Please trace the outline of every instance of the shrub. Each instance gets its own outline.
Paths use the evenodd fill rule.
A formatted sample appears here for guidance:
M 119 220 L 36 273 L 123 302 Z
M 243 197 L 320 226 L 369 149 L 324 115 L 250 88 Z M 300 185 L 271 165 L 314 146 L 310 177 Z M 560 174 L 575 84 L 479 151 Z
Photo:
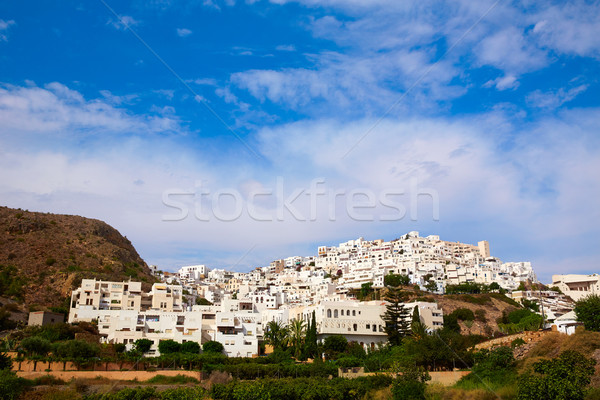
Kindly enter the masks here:
M 71 341 L 62 342 L 56 346 L 55 354 L 59 357 L 66 359 L 75 360 L 87 360 L 97 356 L 100 351 L 98 345 L 92 344 L 82 340 L 69 340 Z
M 28 381 L 25 379 L 17 377 L 16 373 L 6 370 L 0 370 L 0 400 L 14 400 L 18 399 L 25 390 L 27 390 L 30 385 Z
M 579 353 L 572 351 L 562 352 L 559 357 L 551 360 L 545 360 L 535 363 L 533 367 L 535 374 L 528 374 L 522 377 L 519 382 L 518 398 L 522 400 L 544 399 L 569 400 L 577 400 L 584 399 L 587 387 L 590 383 L 591 377 L 594 373 L 595 360 L 588 359 Z
M 161 340 L 159 343 L 158 348 L 161 354 L 169 354 L 176 353 L 181 351 L 181 344 L 173 340 L 169 339 L 165 340 Z
M 181 352 L 187 353 L 198 354 L 200 353 L 200 346 L 197 342 L 191 341 L 189 341 L 181 344 Z
M 134 342 L 134 349 L 142 354 L 147 353 L 150 349 L 153 343 L 151 340 L 147 339 L 139 339 Z
M 10 370 L 12 367 L 12 361 L 10 357 L 6 354 L 4 353 L 0 353 L 0 370 Z
M 198 383 L 197 379 L 185 375 L 179 374 L 175 376 L 167 376 L 158 374 L 151 378 L 146 381 L 147 383 L 158 384 L 167 384 L 172 385 L 177 384 Z
M 113 350 L 114 348 L 115 353 L 120 354 L 125 352 L 126 350 L 126 345 L 123 343 L 117 343 L 113 345 Z
M 37 336 L 33 336 L 23 339 L 21 342 L 21 346 L 25 352 L 29 355 L 33 355 L 44 356 L 48 354 L 52 348 L 52 344 L 47 340 L 43 338 Z
M 459 308 L 455 310 L 451 313 L 451 315 L 455 315 L 458 320 L 467 321 L 472 321 L 476 318 L 472 310 L 465 308 Z
M 408 275 L 400 274 L 394 274 L 393 273 L 386 275 L 384 278 L 384 284 L 387 286 L 391 286 L 396 287 L 401 286 L 405 286 L 410 284 L 410 279 Z
M 209 353 L 222 353 L 224 349 L 223 345 L 219 342 L 215 341 L 207 341 L 202 347 L 203 351 Z
M 392 390 L 393 400 L 424 400 L 425 398 L 426 381 L 431 379 L 430 375 L 424 369 L 413 366 L 409 367 L 400 368 L 401 375 L 396 378 L 393 383 Z
M 48 257 L 45 262 L 45 263 L 47 266 L 51 266 L 55 264 L 56 263 L 56 259 L 52 258 L 53 257 Z

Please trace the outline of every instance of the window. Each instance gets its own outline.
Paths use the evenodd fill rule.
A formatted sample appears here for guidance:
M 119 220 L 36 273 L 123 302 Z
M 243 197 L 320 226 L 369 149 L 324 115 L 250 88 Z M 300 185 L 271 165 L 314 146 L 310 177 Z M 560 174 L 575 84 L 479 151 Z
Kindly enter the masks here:
M 336 308 L 334 311 L 334 318 L 338 318 L 338 311 Z
M 353 324 L 353 330 L 356 331 L 357 331 L 357 324 Z
M 353 310 L 352 312 L 352 316 L 356 316 L 356 310 Z
M 366 324 L 366 329 L 371 329 L 371 328 L 370 324 Z

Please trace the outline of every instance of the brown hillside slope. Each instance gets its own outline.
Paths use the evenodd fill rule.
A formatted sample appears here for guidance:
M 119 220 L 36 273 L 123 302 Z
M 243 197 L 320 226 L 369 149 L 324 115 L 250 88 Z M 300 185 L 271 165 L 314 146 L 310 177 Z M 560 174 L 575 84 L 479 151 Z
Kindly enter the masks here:
M 491 337 L 500 332 L 497 321 L 505 313 L 507 314 L 516 309 L 523 307 L 513 300 L 502 294 L 498 293 L 493 293 L 446 295 L 440 295 L 422 291 L 414 288 L 413 286 L 403 286 L 401 288 L 405 295 L 405 302 L 421 301 L 437 303 L 438 307 L 442 310 L 444 315 L 448 315 L 460 308 L 466 308 L 471 310 L 475 315 L 475 321 L 458 321 L 461 328 L 461 333 L 479 335 Z M 375 294 L 373 298 L 384 299 L 386 294 L 386 288 L 379 293 Z
M 121 281 L 131 278 L 149 283 L 155 281 L 146 264 L 141 258 L 129 240 L 121 235 L 118 231 L 102 221 L 77 216 L 39 213 L 0 207 L 0 296 L 15 298 L 28 305 L 51 306 L 60 306 L 73 288 L 77 287 L 83 278 L 92 278 Z

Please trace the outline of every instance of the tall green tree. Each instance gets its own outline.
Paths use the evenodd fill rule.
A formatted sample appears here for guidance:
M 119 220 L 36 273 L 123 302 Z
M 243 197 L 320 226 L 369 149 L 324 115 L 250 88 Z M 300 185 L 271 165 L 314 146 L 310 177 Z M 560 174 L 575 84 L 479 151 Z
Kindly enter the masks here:
M 600 296 L 596 295 L 590 295 L 577 302 L 574 310 L 576 314 L 578 321 L 583 323 L 586 329 L 592 331 L 600 331 Z
M 389 286 L 385 299 L 387 303 L 385 313 L 381 316 L 385 324 L 385 331 L 388 336 L 389 343 L 393 345 L 400 345 L 404 337 L 410 333 L 410 324 L 411 320 L 410 311 L 404 307 L 404 293 L 398 288 Z
M 305 354 L 307 358 L 314 358 L 318 355 L 317 334 L 316 318 L 315 311 L 313 311 L 310 322 L 309 322 L 306 330 L 305 347 Z

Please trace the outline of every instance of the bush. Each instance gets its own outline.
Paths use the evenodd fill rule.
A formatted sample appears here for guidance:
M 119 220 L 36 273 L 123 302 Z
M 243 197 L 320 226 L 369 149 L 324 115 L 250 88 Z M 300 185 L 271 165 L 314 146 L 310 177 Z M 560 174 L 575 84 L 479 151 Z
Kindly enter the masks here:
M 100 351 L 98 345 L 89 343 L 85 341 L 81 340 L 71 340 L 58 344 L 56 347 L 55 354 L 59 357 L 64 359 L 75 360 L 87 360 L 92 358 L 97 357 Z
M 392 273 L 385 276 L 384 277 L 384 284 L 387 286 L 391 286 L 396 287 L 401 286 L 405 286 L 410 284 L 410 279 L 408 275 L 400 274 L 394 274 Z
M 424 369 L 413 366 L 400 368 L 401 375 L 396 378 L 393 383 L 392 390 L 393 400 L 418 400 L 425 399 L 425 394 L 426 384 L 425 382 L 431 379 L 430 375 Z
M 115 353 L 120 354 L 125 352 L 126 350 L 126 345 L 123 343 L 117 343 L 113 345 L 113 350 L 114 348 Z
M 15 400 L 19 398 L 24 391 L 28 389 L 30 383 L 25 379 L 17 377 L 16 373 L 6 370 L 0 370 L 0 400 Z
M 158 348 L 161 354 L 168 354 L 177 353 L 181 351 L 181 344 L 173 340 L 169 339 L 165 340 L 161 340 L 159 343 Z
M 347 340 L 344 336 L 340 335 L 333 335 L 325 338 L 323 345 L 325 350 L 334 353 L 340 353 L 345 352 L 348 346 Z
M 166 385 L 166 384 L 170 385 L 181 384 L 194 383 L 198 383 L 197 379 L 185 375 L 179 374 L 175 376 L 167 376 L 158 374 L 151 378 L 146 381 L 148 383 Z
M 451 313 L 451 315 L 455 315 L 458 320 L 467 321 L 472 321 L 476 318 L 472 310 L 465 308 L 458 308 Z
M 10 357 L 6 354 L 4 353 L 0 353 L 0 370 L 10 370 L 12 367 L 12 361 Z
M 202 346 L 203 352 L 214 353 L 222 353 L 224 349 L 223 345 L 219 342 L 215 341 L 208 341 Z
M 27 355 L 33 356 L 31 355 L 43 356 L 47 355 L 52 349 L 52 344 L 47 340 L 43 338 L 37 336 L 34 336 L 23 339 L 21 342 L 21 346 Z
M 134 342 L 134 349 L 142 354 L 147 353 L 150 349 L 151 348 L 153 343 L 152 340 L 146 339 L 139 339 Z
M 586 358 L 579 353 L 572 351 L 562 352 L 559 357 L 551 360 L 545 360 L 535 363 L 533 367 L 535 374 L 528 374 L 522 377 L 519 382 L 518 399 L 523 400 L 545 399 L 568 400 L 577 400 L 584 399 L 587 387 L 590 383 L 591 377 L 594 373 L 595 360 Z
M 200 346 L 197 342 L 191 341 L 189 341 L 181 344 L 181 352 L 185 353 L 198 354 L 200 353 Z

